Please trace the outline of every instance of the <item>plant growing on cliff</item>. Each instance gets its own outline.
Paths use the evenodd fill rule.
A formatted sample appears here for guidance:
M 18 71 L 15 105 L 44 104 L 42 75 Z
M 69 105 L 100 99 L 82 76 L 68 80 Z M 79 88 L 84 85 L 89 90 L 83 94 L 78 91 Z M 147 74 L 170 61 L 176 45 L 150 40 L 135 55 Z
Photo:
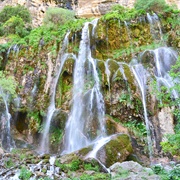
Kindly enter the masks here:
M 19 5 L 15 6 L 8 6 L 10 5 L 6 6 L 1 10 L 3 11 L 0 11 L 0 21 L 1 23 L 5 23 L 8 20 L 13 16 L 19 17 L 22 18 L 23 21 L 27 23 L 30 23 L 31 19 L 31 16 L 29 10 L 23 6 Z
M 141 0 L 136 0 L 135 4 L 134 5 L 136 10 L 140 11 L 144 10 L 146 12 L 150 12 L 161 13 L 163 12 L 172 10 L 172 6 L 171 8 L 170 6 L 166 4 L 165 0 L 145 0 L 147 1 Z
M 4 72 L 0 71 L 0 88 L 1 90 L 0 97 L 2 97 L 7 94 L 12 95 L 10 96 L 15 97 L 16 95 L 16 90 L 17 84 L 13 77 L 11 76 L 6 75 Z
M 57 29 L 57 28 L 74 19 L 75 19 L 75 13 L 72 11 L 66 9 L 58 8 L 49 8 L 46 12 L 43 22 L 46 26 L 53 29 Z
M 6 21 L 3 25 L 4 34 L 7 35 L 12 34 L 16 34 L 20 36 L 21 37 L 23 37 L 28 34 L 28 32 L 25 27 L 25 23 L 23 22 L 22 18 L 16 16 L 12 16 L 9 20 Z
M 111 11 L 107 13 L 103 16 L 103 19 L 107 20 L 116 18 L 117 19 L 121 20 L 122 21 L 126 21 L 132 19 L 136 17 L 138 13 L 135 9 L 131 8 L 133 9 L 126 8 L 120 5 L 114 5 L 113 7 L 112 5 Z
M 23 37 L 27 35 L 31 30 L 30 24 L 29 26 L 28 23 L 30 23 L 31 19 L 29 10 L 23 6 L 17 5 L 19 6 L 12 7 L 14 6 L 5 6 L 1 12 L 0 13 L 0 36 L 6 35 L 7 36 L 11 34 L 15 34 L 21 37 Z
M 180 57 L 179 57 L 175 65 L 171 67 L 170 75 L 171 75 L 174 85 L 172 88 L 168 89 L 163 86 L 161 87 L 161 91 L 156 90 L 156 94 L 159 99 L 162 103 L 161 102 L 161 107 L 167 106 L 169 107 L 173 107 L 174 110 L 173 111 L 175 118 L 175 125 L 176 125 L 174 129 L 175 130 L 175 134 L 170 134 L 166 135 L 166 141 L 160 143 L 164 152 L 168 152 L 172 154 L 180 157 L 180 150 L 179 152 L 180 146 L 180 106 L 179 108 L 180 101 L 180 97 L 172 97 L 172 92 L 176 91 L 177 94 L 180 94 L 180 86 L 179 82 L 180 78 L 180 70 L 179 72 L 180 66 Z

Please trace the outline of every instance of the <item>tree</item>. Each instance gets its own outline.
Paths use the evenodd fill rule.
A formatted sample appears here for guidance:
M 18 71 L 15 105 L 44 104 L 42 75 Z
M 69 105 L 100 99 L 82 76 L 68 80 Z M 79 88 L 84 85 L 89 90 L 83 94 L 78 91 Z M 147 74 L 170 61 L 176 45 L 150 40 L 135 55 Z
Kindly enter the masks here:
M 147 12 L 151 12 L 160 13 L 169 9 L 170 7 L 170 6 L 166 4 L 165 0 L 136 0 L 135 5 L 134 3 L 135 9 L 139 10 L 143 10 Z
M 73 11 L 61 8 L 49 8 L 46 12 L 43 22 L 44 24 L 45 25 L 49 27 L 57 29 L 60 26 L 65 25 L 63 24 L 67 23 L 72 20 L 75 19 L 75 13 Z
M 31 16 L 29 10 L 23 6 L 20 5 L 16 6 L 12 7 L 14 6 L 10 6 L 8 5 L 7 7 L 6 5 L 0 13 L 0 23 L 4 23 L 8 20 L 13 16 L 19 17 L 22 18 L 23 21 L 27 23 L 30 23 L 31 21 Z

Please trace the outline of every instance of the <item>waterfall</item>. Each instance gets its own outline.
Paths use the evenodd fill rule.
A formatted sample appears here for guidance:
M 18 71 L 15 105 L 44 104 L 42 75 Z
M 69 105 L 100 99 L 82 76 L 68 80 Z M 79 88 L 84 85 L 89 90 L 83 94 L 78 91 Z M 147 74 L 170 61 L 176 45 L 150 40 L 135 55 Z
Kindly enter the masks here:
M 107 77 L 107 80 L 109 92 L 109 97 L 110 95 L 110 88 L 111 90 L 110 81 L 110 77 L 111 73 L 109 69 L 109 65 L 108 64 L 110 59 L 106 60 L 104 63 L 105 69 L 105 73 Z
M 2 114 L 1 119 L 1 131 L 2 135 L 1 133 L 2 144 L 4 148 L 5 149 L 9 151 L 14 147 L 15 147 L 15 144 L 11 136 L 10 126 L 11 114 L 9 113 L 8 104 L 9 95 L 4 93 L 3 89 L 0 86 L 0 94 L 3 100 L 5 107 L 5 112 Z
M 153 65 L 153 69 L 154 71 L 152 75 L 156 77 L 156 78 L 157 83 L 159 90 L 161 86 L 166 86 L 169 90 L 174 87 L 174 83 L 172 78 L 169 74 L 169 72 L 171 68 L 171 66 L 175 64 L 178 57 L 177 53 L 173 50 L 170 48 L 165 47 L 161 47 L 154 50 L 150 50 L 143 52 L 141 56 L 141 60 L 144 59 L 143 55 L 147 55 L 145 54 L 149 51 L 151 59 L 150 63 L 154 64 Z M 152 159 L 153 155 L 153 142 L 152 144 L 153 137 L 153 133 L 150 128 L 150 122 L 148 118 L 146 102 L 146 90 L 147 78 L 150 74 L 151 71 L 147 72 L 148 68 L 147 71 L 142 64 L 137 62 L 138 61 L 134 59 L 135 62 L 131 64 L 132 71 L 138 83 L 139 87 L 141 91 L 143 107 L 144 111 L 144 116 L 146 125 L 147 135 L 148 147 L 150 160 Z M 179 96 L 178 92 L 174 89 L 172 91 L 172 97 L 176 99 L 176 98 L 180 97 Z
M 163 35 L 161 26 L 160 21 L 157 15 L 154 13 L 151 15 L 148 13 L 147 14 L 147 19 L 150 25 L 150 30 L 154 40 L 158 40 L 159 41 L 163 44 L 165 45 L 164 38 L 163 40 Z M 157 34 L 158 33 L 160 34 Z
M 69 32 L 68 32 L 65 37 L 64 41 L 63 42 L 63 46 L 59 57 L 58 58 L 57 68 L 55 78 L 53 79 L 53 83 L 51 87 L 50 94 L 50 105 L 49 105 L 46 117 L 45 126 L 43 130 L 43 133 L 40 145 L 39 150 L 41 153 L 48 153 L 49 151 L 49 134 L 50 126 L 54 111 L 56 110 L 55 105 L 55 103 L 56 89 L 60 74 L 61 74 L 63 66 L 65 62 L 71 54 L 65 53 L 66 50 L 68 46 L 68 40 Z
M 128 24 L 125 20 L 124 23 L 127 33 L 130 44 L 131 52 L 133 50 L 132 47 L 132 42 L 130 30 L 128 26 Z
M 146 101 L 146 90 L 147 76 L 147 72 L 144 68 L 142 64 L 134 64 L 136 65 L 132 65 L 132 72 L 133 72 L 136 79 L 138 83 L 139 87 L 141 91 L 143 107 L 144 111 L 144 117 L 146 126 L 147 134 L 147 141 L 148 145 L 149 155 L 150 161 L 152 158 L 153 152 L 151 134 L 149 121 L 147 112 Z
M 154 71 L 157 80 L 157 84 L 159 87 L 163 85 L 169 90 L 174 87 L 175 84 L 174 83 L 172 78 L 169 74 L 169 72 L 171 68 L 171 66 L 175 64 L 178 57 L 177 53 L 173 50 L 170 48 L 163 47 L 150 51 L 154 56 L 155 69 L 155 73 Z M 172 93 L 173 98 L 177 99 L 179 96 L 178 92 L 174 89 L 173 88 Z
M 92 24 L 94 30 L 96 25 L 96 21 L 92 21 L 91 23 L 87 22 L 84 26 L 82 30 L 82 35 L 79 49 L 79 53 L 75 63 L 74 73 L 73 80 L 74 84 L 73 85 L 73 102 L 70 114 L 65 128 L 64 150 L 61 154 L 66 154 L 80 149 L 91 144 L 91 143 L 100 139 L 105 136 L 106 132 L 105 133 L 104 102 L 103 97 L 100 91 L 100 82 L 97 70 L 97 60 L 93 59 L 91 55 L 89 33 L 89 24 Z

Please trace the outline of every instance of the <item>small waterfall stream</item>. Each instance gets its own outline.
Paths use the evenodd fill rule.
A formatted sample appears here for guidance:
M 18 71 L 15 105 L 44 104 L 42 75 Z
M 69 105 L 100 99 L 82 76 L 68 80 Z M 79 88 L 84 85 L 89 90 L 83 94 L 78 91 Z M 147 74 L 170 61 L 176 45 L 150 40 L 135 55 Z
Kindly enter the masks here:
M 164 42 L 162 30 L 159 18 L 157 15 L 158 14 L 153 13 L 151 16 L 148 12 L 147 14 L 147 19 L 150 25 L 150 30 L 154 40 L 156 41 L 160 41 L 164 46 L 165 44 L 165 42 Z
M 150 122 L 148 118 L 148 116 L 146 104 L 146 90 L 147 76 L 147 72 L 144 68 L 142 64 L 134 64 L 136 65 L 132 65 L 132 72 L 133 72 L 136 79 L 138 83 L 139 87 L 141 91 L 143 107 L 144 111 L 144 117 L 146 126 L 147 134 L 147 141 L 148 145 L 149 155 L 150 160 L 152 159 L 153 153 L 153 147 L 152 147 L 153 145 L 151 137 L 150 124 L 149 124 Z
M 82 38 L 80 43 L 79 52 L 78 56 L 75 63 L 74 73 L 73 96 L 73 103 L 69 117 L 66 126 L 65 131 L 65 135 L 64 150 L 61 154 L 67 154 L 82 148 L 89 145 L 94 141 L 98 140 L 105 136 L 104 108 L 104 102 L 103 97 L 100 91 L 100 82 L 97 70 L 97 60 L 93 59 L 91 55 L 89 33 L 89 24 L 93 24 L 93 30 L 97 24 L 97 20 L 90 22 L 85 23 L 84 27 L 82 31 Z M 94 30 L 92 33 L 94 34 Z
M 15 147 L 15 144 L 11 136 L 11 132 L 10 127 L 11 129 L 10 125 L 11 115 L 9 112 L 8 103 L 9 95 L 4 93 L 3 89 L 0 86 L 0 93 L 4 103 L 5 107 L 5 112 L 2 114 L 1 119 L 1 134 L 2 144 L 5 149 L 9 151 L 14 147 Z
M 173 50 L 170 48 L 163 47 L 156 49 L 151 51 L 151 52 L 154 56 L 155 68 L 155 73 L 154 71 L 157 80 L 157 84 L 159 87 L 163 85 L 164 86 L 169 90 L 174 87 L 175 84 L 174 83 L 172 78 L 169 74 L 169 72 L 171 68 L 171 66 L 175 64 L 178 57 L 178 54 Z M 179 96 L 178 92 L 174 89 L 172 89 L 172 94 L 173 98 L 177 99 Z
M 68 39 L 69 33 L 67 33 L 63 42 L 62 52 L 61 57 L 57 57 L 59 58 L 59 61 L 57 65 L 57 73 L 53 81 L 53 85 L 51 87 L 51 92 L 50 90 L 51 95 L 50 104 L 47 112 L 45 125 L 39 150 L 42 153 L 48 153 L 49 151 L 49 134 L 50 126 L 53 114 L 56 109 L 55 107 L 55 103 L 56 89 L 60 74 L 61 74 L 63 66 L 65 62 L 70 55 L 71 54 L 65 53 L 65 51 L 68 46 Z

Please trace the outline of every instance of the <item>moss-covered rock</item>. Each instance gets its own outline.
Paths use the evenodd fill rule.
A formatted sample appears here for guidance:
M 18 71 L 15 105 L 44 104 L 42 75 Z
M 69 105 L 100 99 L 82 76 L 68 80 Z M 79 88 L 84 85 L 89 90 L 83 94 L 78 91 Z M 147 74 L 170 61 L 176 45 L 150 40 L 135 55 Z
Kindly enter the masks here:
M 110 140 L 110 141 L 98 150 L 97 154 L 97 158 L 107 167 L 109 167 L 116 162 L 124 162 L 122 161 L 126 160 L 127 156 L 131 154 L 133 151 L 130 138 L 127 134 L 119 134 L 115 136 Z

